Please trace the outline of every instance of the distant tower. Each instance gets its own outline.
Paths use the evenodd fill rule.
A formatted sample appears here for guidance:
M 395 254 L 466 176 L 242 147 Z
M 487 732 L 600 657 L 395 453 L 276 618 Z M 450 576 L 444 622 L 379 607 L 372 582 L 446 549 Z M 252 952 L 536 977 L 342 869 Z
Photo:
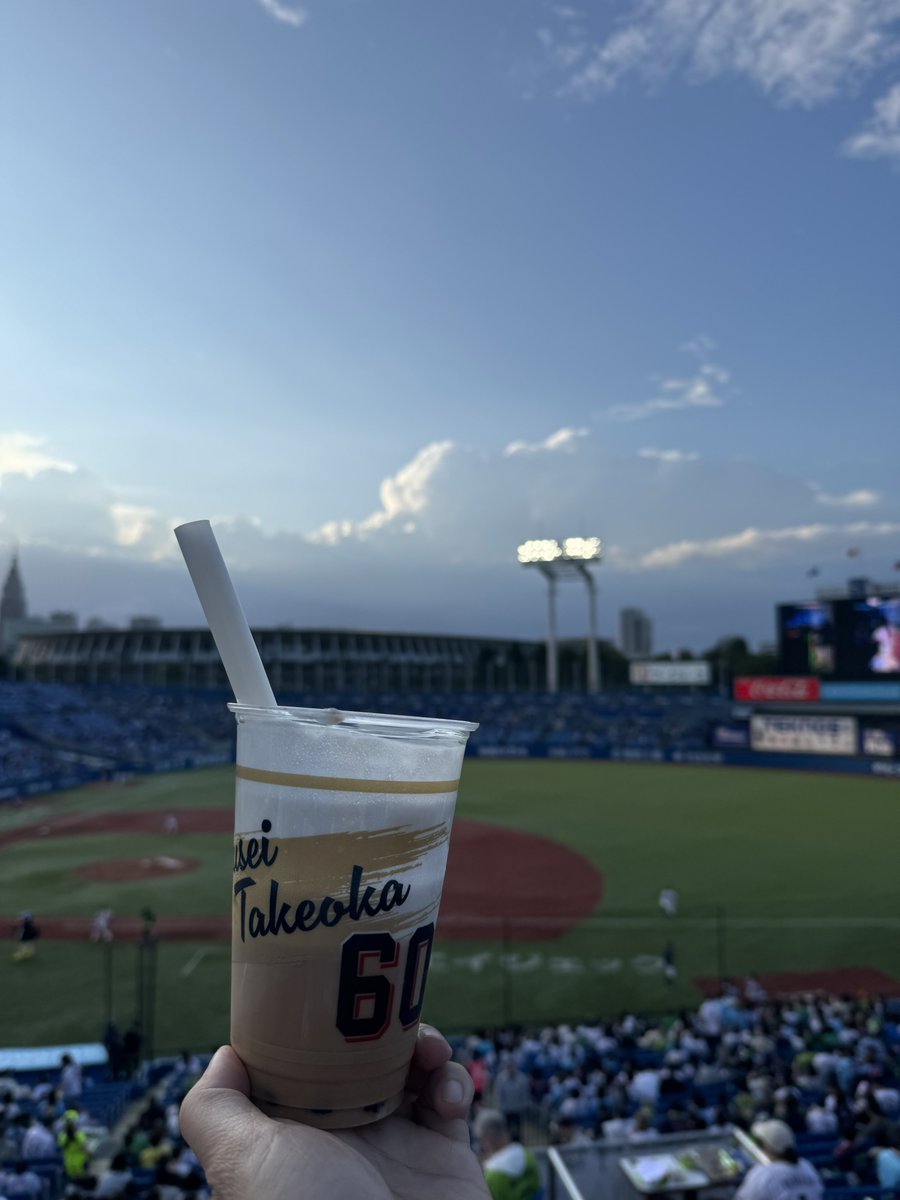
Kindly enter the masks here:
M 652 623 L 645 613 L 635 608 L 627 608 L 619 610 L 620 643 L 622 651 L 629 659 L 650 657 L 652 650 Z
M 9 570 L 5 581 L 0 599 L 0 623 L 24 619 L 27 615 L 25 594 L 18 563 L 18 553 L 14 552 Z

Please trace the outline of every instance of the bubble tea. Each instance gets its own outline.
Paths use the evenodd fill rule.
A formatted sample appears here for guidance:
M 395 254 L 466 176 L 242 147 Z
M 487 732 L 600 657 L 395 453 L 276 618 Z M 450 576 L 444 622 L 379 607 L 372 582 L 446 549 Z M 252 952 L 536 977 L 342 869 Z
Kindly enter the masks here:
M 343 1128 L 378 1120 L 399 1106 L 419 1024 L 440 899 L 457 787 L 467 737 L 478 726 L 460 722 L 288 708 L 230 706 L 238 721 L 233 896 L 231 1043 L 249 1071 L 252 1100 L 265 1112 L 325 1128 Z

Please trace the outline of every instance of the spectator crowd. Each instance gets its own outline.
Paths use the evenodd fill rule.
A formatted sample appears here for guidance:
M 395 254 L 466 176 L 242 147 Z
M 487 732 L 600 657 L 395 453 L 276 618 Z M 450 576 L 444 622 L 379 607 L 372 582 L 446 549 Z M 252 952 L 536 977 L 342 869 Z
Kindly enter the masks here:
M 597 1142 L 638 1145 L 664 1134 L 764 1129 L 785 1156 L 782 1170 L 798 1160 L 812 1165 L 826 1191 L 862 1186 L 900 1195 L 900 1000 L 812 996 L 788 1001 L 769 998 L 751 978 L 742 991 L 730 986 L 695 1009 L 662 1017 L 625 1014 L 611 1020 L 476 1033 L 451 1039 L 455 1055 L 470 1073 L 475 1093 L 470 1119 L 473 1143 L 482 1158 L 492 1195 L 507 1196 L 510 1178 L 520 1179 L 526 1192 L 537 1178 L 537 1165 L 527 1143 L 586 1144 Z M 117 1070 L 119 1078 L 101 1079 L 64 1054 L 55 1073 L 0 1076 L 0 1200 L 114 1199 L 145 1200 L 207 1200 L 209 1193 L 200 1164 L 180 1135 L 179 1104 L 203 1068 L 203 1061 L 185 1052 L 177 1062 L 166 1060 Z
M 603 1141 L 639 1144 L 665 1134 L 725 1129 L 732 1125 L 749 1132 L 763 1122 L 779 1121 L 790 1130 L 797 1150 L 818 1169 L 825 1187 L 872 1186 L 900 1190 L 900 1001 L 813 996 L 791 1002 L 769 999 L 752 979 L 742 993 L 734 987 L 704 1001 L 697 1010 L 661 1018 L 626 1014 L 615 1020 L 478 1034 L 453 1040 L 455 1052 L 471 1073 L 475 1089 L 474 1126 L 482 1109 L 501 1114 L 511 1138 L 567 1144 Z
M 99 1083 L 87 1078 L 70 1055 L 64 1055 L 54 1079 L 45 1073 L 37 1082 L 20 1074 L 0 1077 L 0 1200 L 80 1200 L 128 1198 L 132 1200 L 208 1200 L 209 1193 L 200 1164 L 181 1136 L 178 1117 L 181 1100 L 203 1069 L 204 1061 L 185 1052 L 174 1065 L 169 1060 L 141 1067 L 135 1079 Z M 112 1089 L 118 1089 L 123 1101 L 112 1111 L 121 1117 L 112 1130 L 95 1116 L 100 1102 L 108 1103 Z

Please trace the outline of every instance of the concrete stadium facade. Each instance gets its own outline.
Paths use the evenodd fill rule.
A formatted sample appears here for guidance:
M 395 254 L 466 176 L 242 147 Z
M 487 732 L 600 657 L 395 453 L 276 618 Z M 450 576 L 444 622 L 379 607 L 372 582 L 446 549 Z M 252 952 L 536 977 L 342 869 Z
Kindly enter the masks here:
M 459 636 L 318 629 L 271 628 L 254 630 L 254 638 L 276 694 L 285 691 L 335 692 L 541 692 L 546 685 L 546 655 L 544 642 Z M 11 663 L 17 679 L 38 682 L 94 683 L 211 687 L 226 687 L 224 671 L 209 631 L 201 628 L 147 628 L 28 633 L 20 638 Z M 560 683 L 565 690 L 585 689 L 585 651 L 583 641 L 560 644 Z

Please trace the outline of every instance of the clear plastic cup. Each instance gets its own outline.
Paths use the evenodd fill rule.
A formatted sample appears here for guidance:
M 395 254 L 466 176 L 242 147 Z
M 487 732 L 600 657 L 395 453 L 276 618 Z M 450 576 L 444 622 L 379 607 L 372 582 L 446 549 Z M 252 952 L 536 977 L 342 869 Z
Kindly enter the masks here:
M 478 726 L 461 722 L 325 710 L 231 706 L 237 721 L 237 747 L 233 906 L 231 1042 L 249 1071 L 252 1099 L 265 1112 L 325 1128 L 343 1128 L 378 1120 L 399 1106 L 418 1028 L 442 887 L 459 776 L 468 735 Z

